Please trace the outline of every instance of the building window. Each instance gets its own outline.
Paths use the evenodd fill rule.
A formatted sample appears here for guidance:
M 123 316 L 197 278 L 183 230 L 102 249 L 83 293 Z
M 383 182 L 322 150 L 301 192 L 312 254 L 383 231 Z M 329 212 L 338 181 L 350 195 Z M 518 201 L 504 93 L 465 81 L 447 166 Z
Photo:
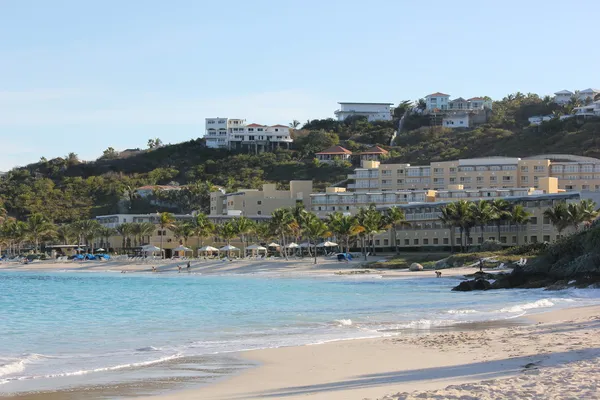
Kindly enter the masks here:
M 497 177 L 495 176 L 490 176 L 490 182 L 495 182 L 497 181 Z
M 539 222 L 538 221 L 537 217 L 530 217 L 529 222 L 530 224 L 535 225 Z
M 449 242 L 448 238 L 444 238 L 443 240 L 443 244 L 446 245 L 450 244 L 449 243 Z
M 544 235 L 543 237 L 543 241 L 546 242 L 550 242 L 550 236 L 548 235 Z
M 424 245 L 428 245 L 429 243 L 429 241 L 426 237 L 424 240 L 423 238 L 423 243 Z
M 414 239 L 414 245 L 419 245 L 419 239 Z
M 521 172 L 528 172 L 528 166 L 521 166 Z
M 262 211 L 257 211 L 257 215 L 261 215 L 262 213 Z
M 512 243 L 515 244 L 517 243 L 517 236 L 512 236 Z
M 262 203 L 262 201 L 258 200 L 257 203 L 257 205 L 261 205 Z
M 404 239 L 404 245 L 409 246 L 410 244 L 410 240 L 408 239 Z
M 500 238 L 500 242 L 504 244 L 508 243 L 507 242 L 507 237 L 505 236 L 501 236 Z
M 434 238 L 433 240 L 433 244 L 436 245 L 440 244 L 439 243 L 439 239 L 438 238 Z
M 536 243 L 538 242 L 537 237 L 538 236 L 531 236 L 531 243 Z
M 384 246 L 388 246 L 389 244 L 389 240 L 388 239 L 384 239 L 383 243 L 384 241 Z
M 380 245 L 380 240 L 375 240 L 375 245 L 378 246 Z

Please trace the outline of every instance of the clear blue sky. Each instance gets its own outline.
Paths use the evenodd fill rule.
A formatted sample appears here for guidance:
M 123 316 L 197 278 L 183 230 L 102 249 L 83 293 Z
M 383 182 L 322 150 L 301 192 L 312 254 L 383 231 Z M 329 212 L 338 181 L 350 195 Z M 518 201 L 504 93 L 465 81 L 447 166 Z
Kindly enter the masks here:
M 292 120 L 332 117 L 338 101 L 393 102 L 418 98 L 435 91 L 466 97 L 488 95 L 495 99 L 516 91 L 547 94 L 563 89 L 581 89 L 600 86 L 600 56 L 594 22 L 600 14 L 600 1 L 513 0 L 491 1 L 320 0 L 316 1 L 248 0 L 209 1 L 197 0 L 0 0 L 0 170 L 75 151 L 83 159 L 96 159 L 110 145 L 118 150 L 145 146 L 148 138 L 159 137 L 166 143 L 175 143 L 204 135 L 204 117 L 239 117 L 262 123 L 288 123 Z

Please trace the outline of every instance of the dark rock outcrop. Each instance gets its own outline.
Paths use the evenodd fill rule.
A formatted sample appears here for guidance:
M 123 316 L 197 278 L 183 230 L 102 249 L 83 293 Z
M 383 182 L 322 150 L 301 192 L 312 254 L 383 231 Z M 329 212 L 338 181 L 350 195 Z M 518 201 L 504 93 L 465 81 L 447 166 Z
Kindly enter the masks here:
M 458 285 L 451 290 L 456 291 L 464 291 L 462 292 L 477 290 L 487 290 L 491 288 L 490 282 L 484 279 L 477 279 L 471 280 L 463 281 Z

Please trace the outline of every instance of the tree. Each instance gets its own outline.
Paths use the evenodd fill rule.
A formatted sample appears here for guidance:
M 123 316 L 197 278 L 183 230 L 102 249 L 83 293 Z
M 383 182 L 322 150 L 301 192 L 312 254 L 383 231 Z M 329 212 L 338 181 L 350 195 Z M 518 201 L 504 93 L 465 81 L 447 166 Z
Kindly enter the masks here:
M 508 218 L 510 224 L 515 224 L 518 228 L 527 223 L 531 219 L 532 214 L 526 211 L 522 205 L 515 205 L 509 213 Z M 516 244 L 519 245 L 519 230 L 516 235 L 517 240 Z
M 543 212 L 544 217 L 548 218 L 552 225 L 557 229 L 559 237 L 561 236 L 563 230 L 567 228 L 570 223 L 567 205 L 565 202 L 560 202 L 551 207 Z
M 65 157 L 66 159 L 66 163 L 68 167 L 76 165 L 80 163 L 80 161 L 77 154 L 73 152 L 71 152 Z
M 188 238 L 192 235 L 193 231 L 193 226 L 191 223 L 182 221 L 175 221 L 169 229 L 173 232 L 174 236 L 179 240 L 183 246 L 185 246 Z
M 163 259 L 164 257 L 165 252 L 162 252 L 163 246 L 163 240 L 166 228 L 167 229 L 172 229 L 175 219 L 173 214 L 166 212 L 164 212 L 159 214 L 158 219 L 158 224 L 160 228 L 161 232 L 160 233 L 160 246 L 162 254 Z
M 289 123 L 290 128 L 297 129 L 298 127 L 301 123 L 297 120 L 294 119 L 290 124 Z
M 33 214 L 26 220 L 26 232 L 29 238 L 33 240 L 35 247 L 34 247 L 36 254 L 39 250 L 39 239 L 42 237 L 54 232 L 55 230 L 55 226 L 41 214 Z
M 471 213 L 475 224 L 480 227 L 480 242 L 483 243 L 484 241 L 484 234 L 485 226 L 494 220 L 495 214 L 494 208 L 490 202 L 483 200 L 481 200 L 475 203 L 471 203 Z
M 284 208 L 280 208 L 273 211 L 271 217 L 271 224 L 272 230 L 281 240 L 281 244 L 283 253 L 286 260 L 288 259 L 286 248 L 286 235 L 289 235 L 292 231 L 296 222 L 293 215 L 289 209 Z
M 237 232 L 235 227 L 231 221 L 227 222 L 217 226 L 217 231 L 218 236 L 222 239 L 226 241 L 226 245 L 230 246 L 231 240 L 237 236 Z M 228 257 L 230 257 L 230 251 L 228 251 Z
M 91 252 L 93 253 L 93 245 L 94 240 L 98 235 L 99 230 L 101 226 L 97 220 L 87 219 L 89 220 L 83 220 L 73 223 L 73 228 L 77 234 L 80 244 L 83 239 L 85 241 L 86 247 L 91 248 Z
M 454 211 L 453 207 L 449 207 L 449 205 L 441 207 L 440 214 L 438 218 L 445 227 L 449 229 L 450 233 L 450 241 L 451 253 L 455 252 L 454 251 L 455 235 L 455 226 L 456 228 L 455 222 Z
M 389 208 L 386 212 L 385 218 L 388 224 L 390 225 L 392 233 L 392 240 L 397 253 L 399 253 L 399 247 L 397 241 L 397 230 L 396 232 L 398 226 L 410 226 L 410 223 L 406 222 L 405 214 L 403 210 L 399 208 L 394 206 Z
M 116 231 L 122 238 L 122 249 L 124 249 L 129 246 L 127 246 L 127 241 L 133 233 L 134 228 L 132 223 L 124 223 L 118 226 L 117 225 Z
M 464 252 L 466 244 L 464 238 L 463 239 L 463 234 L 466 233 L 466 238 L 468 243 L 468 240 L 470 229 L 473 225 L 473 218 L 471 212 L 471 206 L 469 202 L 465 200 L 460 200 L 450 204 L 453 208 L 452 214 L 453 214 L 455 226 L 459 228 L 460 241 L 461 245 L 461 252 Z
M 101 159 L 108 160 L 113 160 L 118 158 L 119 154 L 113 147 L 108 147 L 107 149 L 103 151 L 103 153 L 101 157 Z
M 330 236 L 331 234 L 329 231 L 327 224 L 315 215 L 310 213 L 306 220 L 304 232 L 313 244 L 314 256 L 314 264 L 318 263 L 317 262 L 317 252 L 316 248 L 317 242 L 320 239 Z
M 497 241 L 500 242 L 501 228 L 503 223 L 509 220 L 509 217 L 511 206 L 509 202 L 503 199 L 495 199 L 492 201 L 492 205 L 494 212 L 494 216 L 493 221 L 496 225 L 497 229 Z
M 357 218 L 360 225 L 363 229 L 365 234 L 365 237 L 370 240 L 371 253 L 375 254 L 375 246 L 374 239 L 375 235 L 379 233 L 383 229 L 385 225 L 385 221 L 382 214 L 376 209 L 374 204 L 372 204 L 366 208 L 361 208 L 357 214 Z M 365 247 L 365 260 L 367 260 L 367 252 Z
M 204 239 L 214 234 L 215 228 L 214 224 L 208 219 L 206 215 L 202 213 L 198 213 L 194 218 L 192 225 L 192 234 L 198 238 L 198 248 L 201 248 L 203 244 L 203 239 Z
M 103 226 L 99 228 L 98 233 L 98 237 L 100 237 L 101 241 L 101 246 L 104 246 L 108 252 L 110 246 L 110 237 L 115 235 L 117 231 L 116 230 L 115 228 L 105 227 Z M 153 228 L 153 224 L 151 224 L 152 226 Z
M 57 238 L 61 243 L 65 245 L 69 245 L 74 244 L 75 237 L 76 237 L 71 226 L 67 224 L 64 224 L 57 227 L 56 232 Z
M 359 224 L 357 218 L 349 215 L 344 215 L 339 212 L 328 215 L 328 222 L 329 230 L 344 243 L 346 253 L 349 253 L 349 240 L 353 237 L 364 231 L 364 227 Z
M 163 144 L 161 139 L 160 138 L 156 138 L 152 139 L 152 138 L 148 140 L 147 145 L 149 149 L 155 149 L 161 147 L 162 145 Z
M 599 213 L 597 209 L 597 206 L 595 202 L 589 199 L 581 200 L 579 204 L 580 208 L 582 222 L 585 223 L 586 228 L 589 228 L 593 221 L 595 221 L 598 217 Z
M 233 218 L 232 223 L 237 234 L 240 238 L 242 245 L 241 253 L 243 258 L 245 258 L 246 239 L 246 235 L 251 232 L 254 224 L 251 220 L 244 216 L 239 217 L 234 219 Z

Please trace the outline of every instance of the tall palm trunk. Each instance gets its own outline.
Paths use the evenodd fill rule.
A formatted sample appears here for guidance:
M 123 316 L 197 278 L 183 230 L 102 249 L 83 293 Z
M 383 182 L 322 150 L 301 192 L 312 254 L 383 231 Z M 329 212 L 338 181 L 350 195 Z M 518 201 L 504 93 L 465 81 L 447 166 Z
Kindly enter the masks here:
M 484 241 L 484 225 L 480 225 L 481 233 L 480 231 L 481 243 L 482 245 Z
M 314 251 L 314 264 L 317 264 L 317 253 L 316 246 L 316 242 L 315 240 Z

